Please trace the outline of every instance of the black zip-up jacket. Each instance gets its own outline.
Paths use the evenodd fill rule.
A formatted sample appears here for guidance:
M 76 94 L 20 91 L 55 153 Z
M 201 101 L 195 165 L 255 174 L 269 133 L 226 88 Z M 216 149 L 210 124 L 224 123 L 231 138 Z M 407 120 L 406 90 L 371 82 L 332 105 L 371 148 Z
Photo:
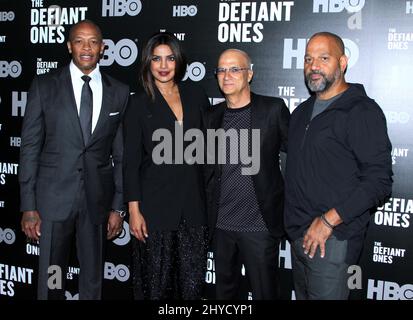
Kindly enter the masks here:
M 377 103 L 366 95 L 364 88 L 361 84 L 350 84 L 349 88 L 325 110 L 310 121 L 316 96 L 313 96 L 299 106 L 292 114 L 289 130 L 288 154 L 286 167 L 285 204 L 284 217 L 286 232 L 293 241 L 302 236 L 314 219 L 332 208 L 336 209 L 343 222 L 334 229 L 333 234 L 340 240 L 349 240 L 347 262 L 355 264 L 359 256 L 370 217 L 370 211 L 375 207 L 381 205 L 387 196 L 391 194 L 392 179 L 391 144 L 388 137 L 385 116 Z

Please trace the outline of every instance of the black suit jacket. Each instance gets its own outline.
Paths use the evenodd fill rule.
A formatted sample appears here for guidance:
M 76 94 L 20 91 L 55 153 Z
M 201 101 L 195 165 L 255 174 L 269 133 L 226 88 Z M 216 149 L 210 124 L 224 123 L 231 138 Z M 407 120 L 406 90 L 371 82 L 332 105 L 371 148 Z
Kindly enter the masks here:
M 129 91 L 127 86 L 102 72 L 102 104 L 98 121 L 88 144 L 84 144 L 68 65 L 52 73 L 36 77 L 31 86 L 26 107 L 21 137 L 19 176 L 22 211 L 38 210 L 42 219 L 53 221 L 64 221 L 70 214 L 79 187 L 80 179 L 84 179 L 88 212 L 93 223 L 100 224 L 105 220 L 111 208 L 118 209 L 123 208 L 122 183 L 122 171 L 121 166 L 123 153 L 122 126 L 121 120 L 128 101 Z
M 251 93 L 251 129 L 260 129 L 260 169 L 258 173 L 252 176 L 253 182 L 260 210 L 267 227 L 275 236 L 279 237 L 284 233 L 283 222 L 284 184 L 280 169 L 279 155 L 280 151 L 286 151 L 288 127 L 290 115 L 289 111 L 282 99 L 278 98 L 263 96 Z M 207 183 L 208 217 L 211 239 L 216 225 L 220 195 L 221 175 L 221 164 L 207 165 L 206 177 Z M 208 111 L 206 115 L 206 127 L 209 129 L 215 129 L 222 128 L 222 122 L 225 110 L 227 106 L 226 102 L 222 102 Z
M 124 158 L 124 196 L 125 202 L 134 201 L 139 201 L 140 210 L 144 217 L 149 230 L 176 230 L 182 217 L 186 220 L 187 225 L 198 226 L 207 224 L 205 196 L 205 188 L 202 171 L 202 165 L 198 164 L 191 165 L 187 164 L 157 164 L 153 161 L 152 154 L 159 141 L 153 141 L 152 136 L 157 129 L 168 129 L 172 134 L 173 145 L 177 142 L 174 135 L 176 118 L 160 92 L 156 89 L 154 102 L 141 90 L 131 97 L 124 119 L 124 139 L 125 143 Z M 201 88 L 193 84 L 185 83 L 179 83 L 179 90 L 183 108 L 183 135 L 188 129 L 195 128 L 202 130 L 203 126 L 202 117 L 202 110 L 209 106 L 209 101 Z M 184 142 L 185 148 L 191 142 Z M 173 151 L 173 159 L 175 162 L 175 155 Z

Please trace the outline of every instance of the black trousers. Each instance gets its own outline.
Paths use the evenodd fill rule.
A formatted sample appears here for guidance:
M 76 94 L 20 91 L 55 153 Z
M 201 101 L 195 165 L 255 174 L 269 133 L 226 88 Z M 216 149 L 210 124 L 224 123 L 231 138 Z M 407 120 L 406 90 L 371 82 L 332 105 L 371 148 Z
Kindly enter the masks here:
M 38 300 L 65 300 L 65 283 L 71 248 L 75 239 L 76 243 L 77 255 L 80 267 L 79 282 L 79 299 L 84 300 L 97 300 L 101 299 L 102 284 L 103 278 L 103 255 L 106 238 L 105 225 L 95 225 L 91 223 L 86 210 L 85 194 L 83 181 L 81 181 L 71 215 L 67 220 L 60 222 L 42 220 L 41 229 L 39 266 L 38 283 Z
M 215 268 L 216 272 L 216 299 L 220 300 L 239 299 L 239 287 L 241 279 L 241 265 L 244 264 L 246 271 L 246 275 L 252 289 L 252 295 L 254 300 L 270 300 L 277 299 L 279 295 L 278 268 L 279 240 L 273 236 L 268 232 L 239 232 L 216 229 L 214 235 Z
M 292 242 L 291 246 L 293 279 L 295 292 L 297 300 L 347 300 L 350 292 L 347 282 L 349 276 L 347 272 L 349 266 L 346 261 L 346 257 L 348 248 L 348 240 L 339 240 L 333 234 L 325 243 L 325 258 L 320 258 L 320 250 L 318 247 L 313 258 L 309 258 L 307 254 L 305 254 L 302 246 L 303 242 L 303 236 Z

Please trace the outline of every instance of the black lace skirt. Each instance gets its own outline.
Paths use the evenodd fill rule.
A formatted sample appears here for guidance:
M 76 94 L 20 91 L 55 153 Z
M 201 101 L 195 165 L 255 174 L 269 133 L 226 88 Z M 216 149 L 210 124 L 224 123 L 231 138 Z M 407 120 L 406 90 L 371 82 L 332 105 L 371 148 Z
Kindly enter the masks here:
M 164 299 L 187 300 L 196 300 L 202 298 L 206 271 L 208 236 L 206 226 L 191 227 L 186 225 L 185 221 L 182 221 L 176 231 L 150 231 L 145 244 L 133 237 L 133 281 L 134 295 L 135 299 L 156 300 Z

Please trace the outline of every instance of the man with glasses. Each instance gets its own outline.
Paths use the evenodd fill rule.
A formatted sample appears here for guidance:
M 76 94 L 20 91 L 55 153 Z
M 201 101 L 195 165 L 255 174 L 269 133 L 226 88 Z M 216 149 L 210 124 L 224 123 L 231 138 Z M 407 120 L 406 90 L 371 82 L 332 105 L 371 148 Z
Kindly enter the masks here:
M 282 99 L 258 95 L 251 92 L 249 84 L 253 76 L 250 57 L 245 52 L 235 49 L 224 50 L 219 59 L 216 74 L 219 86 L 226 100 L 208 111 L 206 118 L 207 128 L 225 132 L 224 139 L 219 139 L 224 145 L 215 144 L 215 156 L 224 150 L 225 156 L 218 160 L 210 167 L 207 183 L 209 223 L 215 256 L 216 274 L 216 299 L 239 299 L 239 290 L 242 264 L 244 264 L 252 291 L 253 299 L 274 299 L 278 297 L 277 281 L 278 251 L 279 239 L 283 232 L 282 222 L 283 202 L 283 181 L 279 166 L 279 152 L 286 149 L 288 125 L 290 113 Z M 243 168 L 243 154 L 246 150 L 256 158 L 251 160 L 258 162 L 258 171 L 248 173 Z M 253 150 L 259 150 L 255 156 Z

